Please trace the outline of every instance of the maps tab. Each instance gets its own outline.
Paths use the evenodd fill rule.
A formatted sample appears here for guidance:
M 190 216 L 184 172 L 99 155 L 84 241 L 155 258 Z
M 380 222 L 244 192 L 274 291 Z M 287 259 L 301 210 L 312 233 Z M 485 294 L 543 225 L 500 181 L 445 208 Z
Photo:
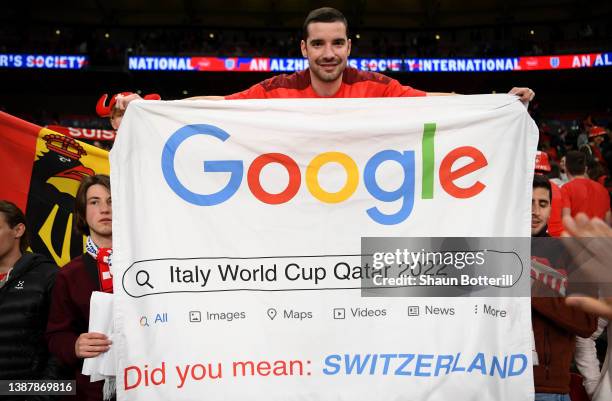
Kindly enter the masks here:
M 311 311 L 291 309 L 292 308 L 284 308 L 283 311 L 282 315 L 283 319 L 288 320 L 301 321 L 308 320 L 313 318 L 313 312 Z
M 372 273 L 362 278 L 362 296 L 371 297 L 379 296 L 388 297 L 514 297 L 530 297 L 530 238 L 424 237 L 409 238 L 407 237 L 377 238 L 362 237 L 361 262 L 362 266 L 370 266 Z

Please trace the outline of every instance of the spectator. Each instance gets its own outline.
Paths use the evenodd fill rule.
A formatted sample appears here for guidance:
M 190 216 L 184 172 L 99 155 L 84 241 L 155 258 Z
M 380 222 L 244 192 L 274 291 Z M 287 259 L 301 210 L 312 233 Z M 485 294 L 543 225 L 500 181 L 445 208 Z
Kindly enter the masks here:
M 586 155 L 579 151 L 569 151 L 566 156 L 566 168 L 570 181 L 561 187 L 563 199 L 563 215 L 573 217 L 582 212 L 590 218 L 597 217 L 605 221 L 610 225 L 610 197 L 608 191 L 599 183 L 589 179 L 586 173 Z
M 545 238 L 532 238 L 532 256 L 536 262 L 545 267 L 535 273 L 532 266 L 533 289 L 532 306 L 532 324 L 535 342 L 534 371 L 535 401 L 545 401 L 549 400 L 570 401 L 570 366 L 574 351 L 576 336 L 589 337 L 596 329 L 596 319 L 581 310 L 566 305 L 560 292 L 548 286 L 550 281 L 544 277 L 552 275 L 564 276 L 564 273 L 557 264 L 560 248 L 555 249 L 555 242 Z M 551 192 L 550 183 L 544 176 L 536 175 L 533 182 L 532 203 L 532 223 L 531 227 L 532 237 L 546 237 L 546 227 L 550 213 Z
M 590 141 L 588 145 L 591 153 L 594 159 L 601 163 L 605 165 L 606 161 L 603 155 L 601 150 L 601 146 L 607 136 L 607 132 L 605 128 L 598 126 L 592 126 L 589 130 L 589 139 Z
M 554 237 L 559 237 L 563 231 L 562 218 L 562 196 L 559 186 L 550 180 L 550 184 L 552 193 L 551 210 L 550 217 L 548 221 L 547 233 Z M 545 177 L 549 173 L 551 172 L 551 167 L 547 153 L 538 150 L 536 154 L 535 174 L 541 175 Z
M 104 382 L 90 382 L 89 377 L 81 374 L 83 359 L 95 357 L 109 350 L 111 341 L 102 333 L 88 332 L 90 300 L 93 291 L 112 292 L 112 275 L 110 269 L 110 256 L 112 252 L 112 217 L 110 183 L 109 177 L 104 175 L 88 176 L 82 181 L 76 196 L 75 211 L 75 226 L 82 234 L 87 235 L 86 253 L 74 259 L 61 269 L 53 292 L 51 308 L 47 330 L 47 338 L 50 351 L 75 372 L 76 379 L 77 399 L 82 400 L 101 401 Z
M 44 256 L 27 252 L 28 244 L 26 222 L 23 212 L 11 202 L 0 200 L 0 326 L 2 330 L 2 340 L 0 344 L 0 380 L 25 380 L 60 379 L 60 366 L 55 358 L 50 357 L 44 341 L 44 332 L 48 316 L 52 289 L 58 268 L 51 260 Z M 5 397 L 1 399 L 24 400 L 24 397 Z M 38 399 L 50 399 L 49 396 Z
M 119 109 L 116 105 L 118 99 L 134 94 L 131 92 L 122 92 L 112 96 L 107 107 L 105 104 L 109 94 L 103 94 L 97 102 L 96 109 L 97 114 L 101 117 L 108 117 L 111 125 L 113 129 L 118 130 L 125 112 L 125 109 Z M 159 100 L 162 98 L 157 94 L 144 95 L 144 100 Z
M 318 98 L 322 97 L 351 98 L 428 96 L 453 95 L 450 93 L 437 93 L 420 91 L 401 84 L 396 80 L 379 73 L 362 71 L 348 66 L 348 58 L 351 52 L 352 41 L 348 36 L 348 22 L 342 13 L 334 8 L 325 7 L 310 11 L 303 24 L 303 30 L 300 48 L 303 57 L 308 59 L 309 68 L 290 75 L 279 75 L 254 85 L 247 90 L 222 97 L 198 96 L 190 99 L 229 99 L 296 98 Z M 534 98 L 535 94 L 530 88 L 514 88 L 509 91 L 526 104 Z M 117 108 L 124 111 L 131 101 L 141 97 L 134 94 L 117 99 Z
M 605 168 L 600 162 L 594 159 L 588 163 L 587 170 L 587 174 L 590 179 L 599 183 L 605 187 L 608 176 Z
M 566 164 L 566 156 L 562 156 L 560 160 L 559 169 L 559 179 L 561 180 L 562 184 L 558 185 L 561 187 L 564 184 L 570 181 L 567 175 Z
M 564 225 L 567 231 L 566 236 L 573 236 L 579 240 L 574 243 L 575 247 L 571 248 L 573 254 L 577 255 L 585 253 L 589 256 L 587 263 L 580 267 L 588 276 L 591 281 L 600 283 L 600 292 L 606 291 L 598 298 L 576 295 L 567 298 L 566 304 L 600 316 L 605 319 L 612 320 L 612 300 L 610 284 L 612 280 L 612 270 L 609 263 L 612 258 L 612 248 L 608 243 L 612 238 L 612 228 L 601 220 L 597 218 L 589 219 L 585 214 L 578 214 L 575 219 L 568 216 L 564 217 Z M 594 390 L 592 401 L 609 401 L 612 393 L 612 346 L 612 331 L 608 326 L 608 346 L 607 353 L 600 376 L 599 382 Z M 587 373 L 584 378 L 588 379 L 597 375 Z M 579 368 L 584 361 L 584 358 L 578 364 Z M 594 365 L 591 361 L 591 370 Z

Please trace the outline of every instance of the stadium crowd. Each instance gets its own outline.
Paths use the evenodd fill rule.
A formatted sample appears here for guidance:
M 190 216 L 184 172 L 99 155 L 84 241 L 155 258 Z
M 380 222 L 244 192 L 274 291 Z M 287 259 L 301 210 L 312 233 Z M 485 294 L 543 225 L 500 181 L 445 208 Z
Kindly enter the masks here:
M 279 26 L 252 28 L 226 28 L 195 26 L 153 26 L 131 27 L 111 26 L 105 29 L 74 25 L 65 26 L 42 24 L 34 26 L 8 23 L 0 33 L 0 53 L 64 53 L 90 55 L 92 67 L 124 66 L 126 55 L 137 54 L 193 55 L 227 57 L 299 57 L 300 31 Z M 612 32 L 610 24 L 600 20 L 595 19 L 572 23 L 561 22 L 555 23 L 525 24 L 505 23 L 486 26 L 431 29 L 367 28 L 352 28 L 353 57 L 505 57 L 584 52 L 597 52 L 608 47 Z

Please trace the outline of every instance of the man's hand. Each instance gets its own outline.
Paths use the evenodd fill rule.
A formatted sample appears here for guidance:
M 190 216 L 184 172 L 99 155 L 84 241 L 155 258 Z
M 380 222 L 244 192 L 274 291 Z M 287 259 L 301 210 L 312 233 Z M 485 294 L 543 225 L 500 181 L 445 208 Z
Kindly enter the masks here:
M 127 108 L 130 102 L 134 100 L 143 99 L 140 95 L 136 94 L 132 94 L 127 96 L 123 96 L 119 95 L 117 98 L 115 106 L 116 109 L 125 111 Z M 194 97 L 187 98 L 183 100 L 222 100 L 226 99 L 222 96 L 196 96 Z
M 126 96 L 120 96 L 122 95 L 117 96 L 116 103 L 114 107 L 119 110 L 126 110 L 130 102 L 134 100 L 141 99 L 143 98 L 139 95 L 134 93 L 133 94 Z
M 101 333 L 90 332 L 88 333 L 84 333 L 79 336 L 75 344 L 75 353 L 78 358 L 90 358 L 95 357 L 109 350 L 111 343 L 107 336 Z
M 569 306 L 576 307 L 581 309 L 588 313 L 612 320 L 612 297 L 606 297 L 598 299 L 592 297 L 582 296 L 569 296 L 566 300 L 566 304 Z
M 518 96 L 522 103 L 523 102 L 526 106 L 535 96 L 535 92 L 529 88 L 524 88 L 514 87 L 507 93 L 512 94 Z
M 612 228 L 599 218 L 590 219 L 580 212 L 575 219 L 570 216 L 563 216 L 563 223 L 566 230 L 563 234 L 565 238 L 571 236 L 577 238 L 572 242 L 565 243 L 570 251 L 580 264 L 579 273 L 585 276 L 587 281 L 599 283 L 601 298 L 597 299 L 592 297 L 578 295 L 570 296 L 565 300 L 568 305 L 580 308 L 587 312 L 610 319 L 612 319 L 612 299 L 609 295 L 612 290 L 612 267 L 609 263 L 612 259 L 612 247 L 609 246 L 612 241 Z
M 575 219 L 570 216 L 563 216 L 563 224 L 565 228 L 564 237 L 571 237 L 604 238 L 612 238 L 612 229 L 602 220 L 598 218 L 589 219 L 584 213 L 578 213 Z

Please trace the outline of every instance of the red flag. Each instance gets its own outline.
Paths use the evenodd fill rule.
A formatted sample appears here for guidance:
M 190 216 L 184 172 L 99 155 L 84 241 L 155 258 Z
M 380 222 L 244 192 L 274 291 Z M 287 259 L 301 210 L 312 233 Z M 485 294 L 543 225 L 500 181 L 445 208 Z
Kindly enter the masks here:
M 25 211 L 30 237 L 32 251 L 50 256 L 61 266 L 83 252 L 83 237 L 74 233 L 73 224 L 74 196 L 83 177 L 87 175 L 100 174 L 109 174 L 108 152 L 17 118 L 8 114 L 0 112 L 0 173 L 2 177 L 0 181 L 0 199 L 12 201 Z

